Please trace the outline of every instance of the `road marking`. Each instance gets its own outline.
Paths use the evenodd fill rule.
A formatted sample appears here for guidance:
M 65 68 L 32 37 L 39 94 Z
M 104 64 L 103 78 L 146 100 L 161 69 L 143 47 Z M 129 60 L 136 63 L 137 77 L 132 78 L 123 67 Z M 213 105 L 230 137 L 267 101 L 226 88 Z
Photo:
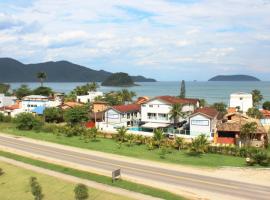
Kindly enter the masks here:
M 194 182 L 202 183 L 210 185 L 219 186 L 228 188 L 232 189 L 236 189 L 240 188 L 236 186 L 231 186 L 219 183 L 215 183 L 207 181 L 199 180 L 192 178 L 191 178 L 180 176 L 171 175 L 159 172 L 153 172 L 148 170 L 135 168 L 130 166 L 124 165 L 115 164 L 104 161 L 99 161 L 94 159 L 82 157 L 83 156 L 78 156 L 67 154 L 62 152 L 56 152 L 65 156 L 74 158 L 78 159 L 79 158 L 83 160 L 86 160 L 94 162 L 101 164 L 104 164 L 122 168 L 130 169 L 136 171 L 154 174 L 154 175 L 158 175 L 168 177 L 177 179 L 182 180 L 188 180 Z M 19 145 L 29 148 L 47 152 L 50 153 L 55 153 L 56 151 L 34 147 L 30 145 L 19 144 Z M 18 145 L 18 143 L 13 142 L 9 141 L 3 140 L 0 138 L 1 141 L 16 145 Z M 60 149 L 58 150 L 62 150 L 66 151 L 68 150 Z M 42 146 L 47 147 L 44 145 L 39 145 Z

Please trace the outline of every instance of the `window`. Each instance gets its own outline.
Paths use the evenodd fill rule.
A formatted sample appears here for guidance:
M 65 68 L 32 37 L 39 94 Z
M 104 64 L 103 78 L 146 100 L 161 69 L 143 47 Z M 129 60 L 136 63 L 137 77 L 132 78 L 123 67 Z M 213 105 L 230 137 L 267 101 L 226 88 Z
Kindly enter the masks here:
M 146 105 L 144 104 L 142 104 L 142 107 L 146 107 Z
M 130 113 L 127 114 L 127 119 L 130 119 Z
M 207 120 L 191 120 L 191 124 L 197 126 L 209 126 L 209 121 Z
M 153 108 L 153 105 L 149 105 L 149 107 Z
M 243 100 L 243 97 L 240 97 L 240 100 Z
M 156 113 L 149 113 L 147 114 L 148 118 L 149 119 L 156 119 Z

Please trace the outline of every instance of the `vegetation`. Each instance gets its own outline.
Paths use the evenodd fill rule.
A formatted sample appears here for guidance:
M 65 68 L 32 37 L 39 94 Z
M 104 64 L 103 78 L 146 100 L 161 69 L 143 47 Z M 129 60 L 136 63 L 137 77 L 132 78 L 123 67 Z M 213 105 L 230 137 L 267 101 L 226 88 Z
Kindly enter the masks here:
M 263 109 L 270 111 L 270 101 L 265 101 L 267 102 L 264 102 L 262 108 L 263 106 Z
M 119 72 L 121 73 L 115 73 L 109 76 L 106 80 L 102 82 L 102 86 L 133 86 L 134 84 L 134 83 L 131 77 L 126 73 L 125 73 Z
M 21 113 L 19 114 L 18 114 L 14 120 L 14 121 L 16 124 L 16 128 L 18 128 L 20 130 L 25 130 L 40 129 L 40 126 L 41 128 L 43 122 L 42 121 L 40 118 L 35 116 L 31 113 Z
M 227 112 L 227 105 L 225 103 L 221 102 L 217 103 L 215 103 L 211 106 L 214 108 L 219 112 L 223 114 L 226 114 Z
M 128 129 L 123 126 L 122 127 L 117 129 L 117 136 L 116 137 L 118 141 L 122 144 L 125 140 L 126 134 Z
M 261 103 L 262 99 L 263 101 L 263 96 L 260 91 L 260 90 L 255 89 L 255 90 L 252 91 L 253 105 L 253 106 L 258 108 Z
M 249 122 L 251 123 L 247 123 L 242 126 L 240 132 L 240 137 L 243 141 L 245 146 L 250 146 L 250 143 L 253 138 L 254 138 L 257 128 L 257 123 L 255 122 Z
M 80 123 L 85 122 L 89 120 L 89 109 L 88 105 L 84 105 L 86 106 L 77 106 L 73 108 L 67 109 L 64 113 L 64 120 L 68 123 L 72 125 L 75 125 Z
M 0 84 L 0 94 L 8 94 L 8 93 L 10 89 L 10 85 L 9 84 L 1 83 Z
M 169 116 L 170 114 L 170 119 L 173 119 L 174 121 L 174 126 L 177 126 L 175 125 L 179 122 L 179 118 L 184 118 L 186 115 L 186 113 L 182 111 L 183 107 L 183 105 L 181 104 L 173 104 L 173 105 L 170 111 Z
M 59 108 L 55 107 L 50 107 L 52 108 L 46 108 L 44 111 L 43 115 L 45 122 L 52 123 L 58 123 L 63 121 L 63 110 Z
M 154 133 L 153 139 L 155 143 L 158 147 L 159 149 L 161 146 L 162 141 L 164 138 L 164 132 L 160 129 L 156 129 L 155 128 Z
M 82 184 L 77 184 L 75 188 L 74 189 L 75 196 L 75 200 L 84 200 L 88 199 L 89 195 L 88 193 L 88 189 L 86 185 Z
M 18 99 L 22 99 L 24 97 L 32 94 L 32 93 L 31 89 L 27 86 L 28 85 L 22 84 L 18 89 L 14 90 L 14 92 L 16 96 Z
M 41 86 L 42 87 L 43 87 L 43 83 L 44 81 L 47 77 L 47 76 L 46 72 L 38 72 L 37 75 L 36 75 L 40 82 Z
M 205 99 L 200 99 L 199 101 L 199 105 L 200 107 L 204 107 L 208 104 L 207 103 Z
M 122 105 L 123 104 L 127 102 L 129 103 L 132 102 L 133 97 L 137 96 L 136 95 L 136 93 L 132 91 L 130 91 L 126 89 L 122 89 L 122 90 L 117 92 L 117 95 Z
M 158 189 L 148 186 L 131 182 L 130 181 L 120 180 L 116 182 L 112 183 L 111 177 L 104 176 L 84 171 L 74 169 L 67 167 L 62 166 L 41 161 L 25 157 L 10 153 L 6 152 L 0 151 L 0 155 L 6 157 L 26 163 L 36 166 L 51 170 L 70 175 L 104 184 L 113 186 L 144 194 L 168 200 L 180 200 L 184 198 L 164 190 Z M 58 199 L 68 199 L 64 197 L 74 196 L 69 192 L 73 192 L 71 187 L 65 188 L 63 184 L 56 184 L 53 182 L 60 183 L 53 180 L 56 180 L 51 177 L 46 176 L 46 179 L 43 179 L 42 185 L 46 183 L 47 191 L 56 191 L 53 193 L 46 192 L 46 198 L 51 200 Z M 130 199 L 127 197 L 122 197 L 101 191 L 95 193 L 96 189 L 91 189 L 91 195 L 94 199 L 99 200 L 106 199 L 115 200 L 119 200 Z M 7 189 L 6 187 L 5 193 L 10 193 L 8 192 L 13 186 L 13 182 L 15 181 L 10 182 Z M 0 188 L 0 193 L 2 194 L 3 187 L 2 185 Z M 45 185 L 43 185 L 44 191 L 45 193 Z M 22 177 L 25 176 L 22 172 Z M 17 176 L 15 180 L 19 179 Z M 22 199 L 28 199 L 26 198 L 19 198 Z M 55 192 L 60 190 L 61 192 Z M 61 193 L 63 196 L 59 196 Z M 12 199 L 18 199 L 17 197 Z M 24 187 L 19 186 L 23 189 Z M 40 177 L 43 175 L 39 175 Z
M 31 192 L 34 197 L 34 200 L 42 200 L 44 198 L 44 194 L 42 193 L 42 189 L 41 185 L 37 182 L 37 178 L 35 177 L 30 177 L 30 182 L 29 180 L 30 184 L 29 182 L 31 188 Z
M 202 134 L 200 135 L 194 139 L 192 141 L 191 145 L 189 147 L 189 151 L 191 154 L 195 154 L 196 155 L 206 153 L 208 149 L 209 143 L 208 139 L 207 138 L 204 134 Z
M 33 90 L 32 94 L 37 95 L 49 96 L 53 94 L 54 93 L 52 89 L 50 87 L 46 87 L 42 86 L 40 87 L 39 87 Z
M 93 83 L 88 83 L 84 85 L 80 86 L 78 86 L 70 93 L 77 95 L 87 95 L 88 93 L 89 92 L 94 91 L 98 91 L 96 90 L 100 87 L 99 86 L 96 82 L 91 82 Z
M 0 161 L 0 166 L 4 168 L 6 172 L 4 176 L 0 177 L 0 184 L 1 182 L 0 192 L 1 200 L 29 200 L 33 199 L 31 192 L 31 187 L 29 187 L 29 177 L 36 177 L 38 181 L 42 186 L 42 192 L 45 196 L 44 195 L 44 200 L 69 200 L 74 199 L 74 190 L 75 184 L 71 182 L 51 176 L 39 173 L 26 169 L 22 168 Z M 91 193 L 91 199 L 100 200 L 132 200 L 128 197 L 127 197 L 95 189 L 96 188 L 88 188 Z M 9 154 L 4 152 L 0 152 L 1 156 L 9 157 L 9 158 L 47 169 L 54 170 L 53 165 L 47 165 L 47 163 L 41 163 L 37 161 L 18 156 L 14 154 Z M 65 171 L 65 167 L 59 167 L 54 171 L 63 172 Z M 84 178 L 83 175 L 77 172 L 80 178 Z M 68 168 L 68 174 L 72 175 Z
M 180 93 L 179 97 L 181 98 L 185 98 L 186 96 L 186 91 L 185 82 L 183 79 L 181 83 Z
M 1 177 L 4 173 L 3 169 L 1 167 L 0 169 L 0 175 Z
M 246 114 L 250 117 L 257 119 L 261 119 L 263 116 L 259 109 L 255 107 L 251 107 L 253 108 L 249 108 Z

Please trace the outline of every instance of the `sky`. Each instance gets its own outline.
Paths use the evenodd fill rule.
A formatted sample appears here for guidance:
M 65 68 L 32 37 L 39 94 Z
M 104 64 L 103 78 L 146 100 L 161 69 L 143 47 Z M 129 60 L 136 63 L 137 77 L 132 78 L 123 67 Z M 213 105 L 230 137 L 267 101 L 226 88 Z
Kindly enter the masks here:
M 164 81 L 195 80 L 206 80 L 217 74 L 247 74 L 256 76 L 263 80 L 270 80 L 270 0 L 88 0 L 0 0 L 0 57 L 10 57 L 27 64 L 40 62 L 65 60 L 94 69 L 115 72 L 123 71 L 133 75 L 138 74 Z

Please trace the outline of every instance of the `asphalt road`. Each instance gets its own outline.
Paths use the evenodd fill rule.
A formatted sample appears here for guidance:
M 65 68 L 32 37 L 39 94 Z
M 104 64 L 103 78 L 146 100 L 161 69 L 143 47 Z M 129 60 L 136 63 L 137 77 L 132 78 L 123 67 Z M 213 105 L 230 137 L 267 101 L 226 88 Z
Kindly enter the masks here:
M 90 167 L 89 166 L 107 171 L 112 171 L 120 167 L 124 176 L 137 177 L 142 180 L 154 181 L 158 185 L 159 183 L 166 184 L 168 188 L 171 186 L 179 188 L 179 191 L 183 187 L 192 189 L 206 191 L 209 193 L 219 195 L 228 195 L 232 197 L 229 199 L 239 199 L 270 200 L 270 187 L 263 186 L 216 178 L 178 171 L 171 169 L 165 169 L 157 166 L 153 167 L 140 163 L 136 164 L 125 161 L 107 158 L 95 155 L 91 155 L 86 153 L 81 153 L 49 146 L 23 141 L 18 138 L 8 138 L 0 136 L 0 146 L 12 148 L 22 151 L 60 160 L 61 161 L 66 161 L 84 166 Z

